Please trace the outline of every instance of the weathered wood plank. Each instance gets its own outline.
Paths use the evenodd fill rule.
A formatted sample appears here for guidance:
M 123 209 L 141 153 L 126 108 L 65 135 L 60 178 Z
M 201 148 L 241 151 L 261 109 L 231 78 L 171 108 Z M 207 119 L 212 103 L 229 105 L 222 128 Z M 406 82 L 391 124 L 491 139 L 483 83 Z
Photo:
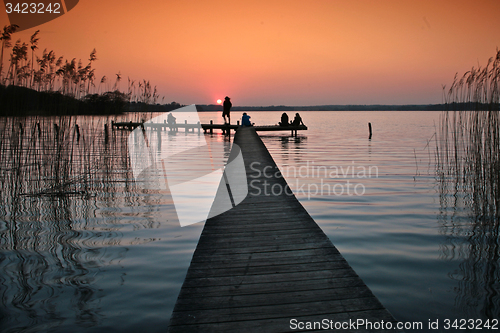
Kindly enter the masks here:
M 332 269 L 330 270 L 346 269 L 351 268 L 344 259 L 339 261 L 327 261 L 316 263 L 304 263 L 298 264 L 298 263 L 283 265 L 259 266 L 233 267 L 229 266 L 222 269 L 209 267 L 200 269 L 196 268 L 191 269 L 187 274 L 186 278 L 197 278 L 205 276 L 229 276 L 252 275 L 272 274 L 292 272 L 313 272 L 319 269 Z
M 363 311 L 377 309 L 383 309 L 383 306 L 375 299 L 371 297 L 364 298 L 341 300 L 337 300 L 318 302 L 309 302 L 295 303 L 278 307 L 272 305 L 268 305 L 259 307 L 247 307 L 205 310 L 196 312 L 179 312 L 175 313 L 176 320 L 183 322 L 189 321 L 195 324 L 212 323 L 230 321 L 236 316 L 241 320 L 255 320 L 283 318 L 283 312 L 292 311 L 296 313 L 300 313 L 300 317 L 325 314 L 326 315 L 342 313 L 348 308 L 352 312 Z
M 266 237 L 262 236 L 258 240 L 246 237 L 226 238 L 227 239 L 220 238 L 218 239 L 210 238 L 199 248 L 212 247 L 216 246 L 220 249 L 231 248 L 237 247 L 242 248 L 258 246 L 267 247 L 265 246 L 284 245 L 294 245 L 310 243 L 315 243 L 325 241 L 323 237 L 312 234 L 294 234 L 286 236 L 284 235 L 278 236 L 270 236 Z
M 203 250 L 206 254 L 226 254 L 249 253 L 254 253 L 269 252 L 282 251 L 297 250 L 312 249 L 331 246 L 331 242 L 325 240 L 320 242 L 313 242 L 297 244 L 274 244 L 266 246 L 257 245 L 252 247 L 238 248 L 215 248 L 208 246 L 204 244 L 199 246 L 199 251 Z
M 379 333 L 394 332 L 399 332 L 396 330 L 391 330 L 383 329 L 379 330 L 373 329 L 366 329 L 366 326 L 358 326 L 354 329 L 326 330 L 320 328 L 324 320 L 333 326 L 336 323 L 346 323 L 347 325 L 351 322 L 355 322 L 359 319 L 367 318 L 371 318 L 371 322 L 378 321 L 393 322 L 393 317 L 384 309 L 371 309 L 363 311 L 323 313 L 315 315 L 284 317 L 279 318 L 233 321 L 223 321 L 179 326 L 171 325 L 170 332 L 242 332 L 289 332 L 306 331 L 310 332 L 319 331 L 323 332 L 327 331 L 344 332 L 375 332 Z M 305 323 L 318 323 L 315 330 L 307 329 L 303 330 L 299 329 L 292 329 L 291 322 L 292 319 Z M 300 313 L 300 309 L 295 312 Z
M 267 266 L 274 265 L 273 259 L 278 259 L 278 256 L 274 257 L 275 258 L 270 257 L 266 259 L 262 259 L 258 260 L 251 258 L 235 260 L 236 259 L 224 259 L 224 257 L 218 257 L 214 259 L 209 257 L 204 260 L 205 261 L 199 260 L 193 262 L 202 262 L 206 265 L 208 265 L 213 268 L 228 267 L 237 267 L 260 266 Z M 280 260 L 280 264 L 290 264 L 313 263 L 321 263 L 331 261 L 341 261 L 345 259 L 339 254 L 333 254 L 318 256 L 317 255 L 311 256 L 295 256 L 291 255 L 284 258 L 281 252 L 275 252 L 281 254 Z
M 192 259 L 192 262 L 201 262 L 207 264 L 213 262 L 225 262 L 230 261 L 235 263 L 242 262 L 246 263 L 251 262 L 265 262 L 269 264 L 274 264 L 274 260 L 282 260 L 286 259 L 295 260 L 306 260 L 310 257 L 325 260 L 332 260 L 333 257 L 336 261 L 336 256 L 340 254 L 336 248 L 327 247 L 325 248 L 320 248 L 301 250 L 293 250 L 289 251 L 284 258 L 282 251 L 245 254 L 232 254 L 216 256 L 212 255 L 205 255 L 201 253 Z
M 276 274 L 254 275 L 219 277 L 206 276 L 206 277 L 186 279 L 182 287 L 185 288 L 200 286 L 216 286 L 223 285 L 229 288 L 235 285 L 278 282 L 297 281 L 303 281 L 303 283 L 316 279 L 324 279 L 326 284 L 329 279 L 358 276 L 352 269 L 350 270 L 338 270 L 334 271 L 330 270 L 320 270 L 313 272 L 302 272 L 280 273 Z
M 277 230 L 273 230 L 272 232 L 258 228 L 255 230 L 251 230 L 241 234 L 234 234 L 231 236 L 231 240 L 236 241 L 253 240 L 255 236 L 263 240 L 264 239 L 270 239 L 274 240 L 279 239 L 288 239 L 300 237 L 314 237 L 318 238 L 319 237 L 323 238 L 323 236 L 318 236 L 317 230 L 311 230 L 311 228 L 291 229 L 285 229 L 283 227 Z M 231 234 L 226 228 L 225 232 L 213 233 L 203 233 L 201 237 L 217 240 L 227 238 L 227 234 Z
M 302 280 L 287 281 L 246 284 L 236 284 L 229 287 L 225 285 L 216 287 L 212 286 L 196 286 L 189 288 L 182 288 L 182 298 L 205 296 L 231 296 L 238 295 L 261 294 L 268 294 L 278 291 L 286 291 L 291 290 L 298 291 L 324 289 L 326 285 L 329 288 L 363 287 L 364 283 L 358 276 L 351 276 L 349 277 L 337 277 L 334 279 L 331 278 L 326 281 L 322 279 L 310 279 L 307 284 Z
M 267 224 L 266 223 L 262 223 L 257 227 L 250 222 L 243 221 L 238 225 L 231 226 L 229 225 L 222 225 L 215 226 L 204 232 L 203 235 L 212 233 L 251 232 L 273 232 L 300 229 L 306 229 L 310 230 L 311 227 L 299 221 L 283 221 L 285 222 L 277 221 L 271 222 Z
M 212 236 L 213 234 L 214 237 L 231 235 L 231 237 L 258 237 L 261 235 L 268 235 L 272 230 L 272 234 L 277 235 L 283 235 L 299 233 L 306 232 L 312 229 L 306 226 L 302 225 L 298 225 L 297 227 L 289 227 L 288 229 L 284 229 L 283 226 L 279 225 L 278 226 L 274 225 L 275 229 L 264 229 L 260 228 L 256 230 L 248 228 L 241 230 L 234 231 L 230 226 L 226 226 L 217 228 L 213 228 L 209 231 L 203 233 L 202 237 Z
M 275 332 L 296 331 L 289 326 L 292 318 L 305 322 L 320 322 L 325 319 L 335 322 L 344 322 L 360 319 L 382 320 L 394 322 L 395 320 L 376 298 L 294 196 L 284 192 L 279 195 L 264 195 L 265 186 L 275 185 L 285 188 L 287 183 L 280 175 L 272 158 L 253 128 L 242 128 L 235 134 L 235 141 L 241 148 L 247 173 L 248 184 L 262 191 L 252 191 L 249 186 L 249 195 L 236 207 L 207 221 L 196 249 L 172 315 L 169 332 Z M 259 163 L 250 167 L 255 160 Z
M 363 283 L 363 287 L 335 288 L 313 289 L 314 292 L 308 291 L 294 291 L 278 292 L 262 294 L 235 295 L 230 297 L 224 296 L 201 296 L 194 299 L 191 297 L 184 298 L 182 292 L 176 303 L 176 311 L 189 311 L 205 309 L 215 309 L 245 307 L 253 307 L 273 305 L 280 306 L 286 304 L 292 304 L 300 300 L 300 302 L 325 301 L 358 298 L 374 296 L 370 291 Z

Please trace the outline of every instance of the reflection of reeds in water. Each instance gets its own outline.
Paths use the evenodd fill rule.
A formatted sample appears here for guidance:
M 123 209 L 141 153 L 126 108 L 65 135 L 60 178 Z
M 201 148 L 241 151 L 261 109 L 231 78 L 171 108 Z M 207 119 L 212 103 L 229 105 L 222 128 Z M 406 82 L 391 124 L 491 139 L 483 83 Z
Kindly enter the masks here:
M 0 166 L 2 174 L 2 184 L 11 190 L 2 192 L 4 203 L 13 200 L 18 200 L 20 196 L 63 196 L 87 193 L 95 183 L 90 180 L 97 177 L 97 172 L 104 163 L 103 159 L 107 156 L 102 152 L 107 150 L 107 146 L 101 144 L 105 140 L 103 133 L 99 133 L 96 124 L 89 124 L 88 128 L 84 128 L 81 124 L 77 125 L 74 118 L 68 117 L 59 117 L 55 122 L 53 118 L 31 118 L 28 123 L 24 119 L 6 118 L 2 126 Z M 77 141 L 78 133 L 86 133 L 80 137 Z
M 445 192 L 452 190 L 459 194 L 463 194 L 466 206 L 470 208 L 473 214 L 485 224 L 498 223 L 499 203 L 500 141 L 500 115 L 499 111 L 457 111 L 444 113 L 437 148 L 438 174 L 443 186 L 452 187 Z
M 120 194 L 121 199 L 114 203 L 114 195 L 133 186 L 127 153 L 127 133 L 108 131 L 108 137 L 105 136 L 104 127 L 105 118 L 81 117 L 0 118 L 0 201 L 0 261 L 2 298 L 0 310 L 7 317 L 0 320 L 12 327 L 18 327 L 44 324 L 57 325 L 64 320 L 64 314 L 68 311 L 76 313 L 77 319 L 83 325 L 93 325 L 98 319 L 98 297 L 92 283 L 102 266 L 115 259 L 105 247 L 120 244 L 120 234 L 117 228 L 112 227 L 113 219 L 101 219 L 94 214 L 98 206 L 113 207 L 124 204 L 123 200 L 134 199 Z
M 458 270 L 450 274 L 453 278 L 458 280 L 457 297 L 457 304 L 463 312 L 472 317 L 497 318 L 500 312 L 500 302 L 498 282 L 500 278 L 499 260 L 500 250 L 499 236 L 500 222 L 499 216 L 500 178 L 500 113 L 499 109 L 500 51 L 494 60 L 491 60 L 486 68 L 470 71 L 459 81 L 455 81 L 448 94 L 450 106 L 469 107 L 469 111 L 448 111 L 443 113 L 437 137 L 436 154 L 438 185 L 440 196 L 441 212 L 440 216 L 441 232 L 447 236 L 447 243 L 441 246 L 444 259 L 456 259 L 461 260 Z M 455 101 L 461 104 L 450 104 Z

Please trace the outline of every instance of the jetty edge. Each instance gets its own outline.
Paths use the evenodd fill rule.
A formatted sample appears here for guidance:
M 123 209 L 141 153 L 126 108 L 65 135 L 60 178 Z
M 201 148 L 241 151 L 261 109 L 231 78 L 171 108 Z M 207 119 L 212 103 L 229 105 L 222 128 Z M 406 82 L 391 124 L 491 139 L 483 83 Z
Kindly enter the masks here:
M 334 325 L 345 325 L 343 332 L 398 332 L 393 329 L 372 329 L 374 325 L 390 323 L 394 329 L 397 321 L 372 293 L 289 189 L 278 195 L 265 195 L 270 187 L 286 189 L 287 183 L 278 171 L 276 164 L 253 127 L 238 129 L 233 139 L 242 151 L 247 176 L 248 196 L 235 207 L 206 221 L 170 319 L 169 332 L 293 332 L 315 325 L 313 330 L 337 330 Z M 366 323 L 354 327 L 353 323 Z M 222 179 L 220 186 L 227 186 Z

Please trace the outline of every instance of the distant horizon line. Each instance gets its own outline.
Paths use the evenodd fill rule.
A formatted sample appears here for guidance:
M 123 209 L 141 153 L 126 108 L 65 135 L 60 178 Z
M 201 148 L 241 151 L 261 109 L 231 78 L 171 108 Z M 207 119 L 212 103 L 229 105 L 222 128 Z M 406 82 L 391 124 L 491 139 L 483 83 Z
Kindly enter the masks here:
M 338 104 L 322 105 L 300 106 L 273 105 L 269 106 L 233 106 L 231 110 L 238 111 L 242 111 L 246 110 L 251 111 L 439 111 L 468 109 L 473 105 L 470 103 L 457 103 L 426 104 Z M 219 111 L 223 108 L 221 105 L 213 104 L 196 104 L 199 111 Z M 474 104 L 476 109 L 481 106 L 485 106 L 485 109 L 491 109 L 492 105 L 481 103 L 483 104 Z M 498 104 L 494 106 L 498 108 Z
M 283 111 L 287 112 L 298 111 L 433 111 L 492 110 L 500 110 L 500 105 L 497 103 L 490 104 L 486 103 L 471 103 L 473 102 L 459 103 L 454 102 L 452 103 L 430 104 L 343 104 L 300 106 L 270 105 L 272 106 L 233 106 L 230 111 Z M 140 102 L 129 102 L 129 112 L 140 111 L 147 109 L 151 111 L 172 111 L 184 106 L 176 102 L 168 104 L 151 104 L 147 105 Z M 218 111 L 222 111 L 222 106 L 218 104 L 195 104 L 198 111 L 203 112 Z

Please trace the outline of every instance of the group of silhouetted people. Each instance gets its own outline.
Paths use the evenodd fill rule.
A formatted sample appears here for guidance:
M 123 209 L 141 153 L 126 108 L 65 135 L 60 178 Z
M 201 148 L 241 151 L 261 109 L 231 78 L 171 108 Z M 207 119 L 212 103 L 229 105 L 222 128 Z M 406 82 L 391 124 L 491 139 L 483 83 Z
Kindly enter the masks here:
M 290 126 L 295 126 L 304 125 L 303 121 L 299 113 L 296 113 L 293 121 L 289 121 L 289 116 L 284 112 L 281 116 L 281 120 L 278 125 L 283 127 Z M 226 95 L 223 105 L 223 110 L 222 115 L 225 124 L 230 124 L 230 112 L 232 105 L 230 98 Z M 171 130 L 177 131 L 176 118 L 170 113 L 167 118 L 167 122 Z M 241 126 L 252 126 L 254 125 L 250 120 L 251 117 L 245 112 L 242 114 Z
M 230 112 L 232 105 L 232 104 L 229 97 L 227 95 L 223 103 L 223 111 L 222 115 L 225 124 L 230 124 Z M 254 125 L 250 122 L 250 117 L 246 112 L 242 114 L 241 126 L 250 126 Z M 227 116 L 227 120 L 226 122 L 226 118 Z
M 281 120 L 279 123 L 280 126 L 295 126 L 304 125 L 301 116 L 297 112 L 293 120 L 294 121 L 289 121 L 289 117 L 285 112 L 281 116 Z M 226 95 L 223 105 L 223 110 L 222 115 L 225 124 L 230 124 L 230 112 L 232 105 L 230 98 Z M 250 117 L 246 112 L 242 114 L 241 126 L 251 126 L 254 124 L 250 122 Z M 227 116 L 227 121 L 225 120 Z
M 284 112 L 281 116 L 281 120 L 279 123 L 280 126 L 295 126 L 304 125 L 304 124 L 301 117 L 300 117 L 299 113 L 296 113 L 293 121 L 289 122 L 289 118 L 287 114 L 285 113 Z

